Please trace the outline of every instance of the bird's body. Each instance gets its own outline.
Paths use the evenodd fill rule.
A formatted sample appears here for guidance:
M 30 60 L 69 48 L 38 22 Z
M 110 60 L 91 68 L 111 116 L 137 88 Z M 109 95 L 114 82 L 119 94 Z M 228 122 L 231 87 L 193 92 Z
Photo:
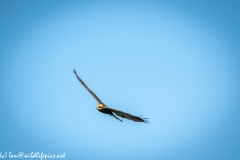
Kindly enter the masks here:
M 96 108 L 98 108 L 96 109 L 102 113 L 106 114 L 110 114 L 110 116 L 112 112 L 106 108 L 109 108 L 103 104 L 99 103 Z
M 97 110 L 101 112 L 101 113 L 108 114 L 111 116 L 112 116 L 118 120 L 122 122 L 123 122 L 122 120 L 117 117 L 117 116 L 131 120 L 135 122 L 143 122 L 147 123 L 150 121 L 146 120 L 149 118 L 143 118 L 135 116 L 125 112 L 123 112 L 119 110 L 117 110 L 113 108 L 111 108 L 107 106 L 92 92 L 87 86 L 79 77 L 77 74 L 76 70 L 74 69 L 73 71 L 75 74 L 77 78 L 80 82 L 89 92 L 94 98 L 98 101 Z

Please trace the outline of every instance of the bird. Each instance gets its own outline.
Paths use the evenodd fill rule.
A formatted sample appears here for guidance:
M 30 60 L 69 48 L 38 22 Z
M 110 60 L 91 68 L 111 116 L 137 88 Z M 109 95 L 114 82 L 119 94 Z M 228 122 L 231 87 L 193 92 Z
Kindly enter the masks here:
M 73 71 L 79 81 L 88 91 L 96 100 L 98 102 L 98 106 L 97 104 L 96 109 L 102 113 L 107 114 L 108 114 L 113 117 L 122 122 L 124 122 L 118 117 L 129 119 L 127 120 L 131 120 L 135 122 L 140 122 L 149 123 L 149 122 L 148 118 L 144 118 L 136 116 L 133 115 L 116 109 L 112 108 L 109 107 L 104 104 L 88 87 L 82 80 L 78 75 L 75 69 Z

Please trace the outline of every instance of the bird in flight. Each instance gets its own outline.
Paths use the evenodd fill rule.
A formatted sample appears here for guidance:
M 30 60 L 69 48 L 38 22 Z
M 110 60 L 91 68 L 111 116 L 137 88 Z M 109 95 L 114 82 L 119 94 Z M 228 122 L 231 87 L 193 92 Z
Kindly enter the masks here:
M 123 112 L 119 110 L 112 108 L 111 108 L 107 106 L 94 94 L 80 78 L 77 73 L 75 69 L 73 71 L 75 74 L 77 78 L 80 82 L 88 91 L 96 100 L 98 103 L 97 107 L 96 107 L 98 111 L 99 111 L 105 114 L 110 114 L 108 115 L 112 116 L 118 120 L 122 122 L 124 122 L 119 118 L 118 117 L 118 116 L 124 118 L 131 120 L 135 122 L 140 122 L 149 123 L 148 118 L 143 118 L 129 114 L 130 113 Z

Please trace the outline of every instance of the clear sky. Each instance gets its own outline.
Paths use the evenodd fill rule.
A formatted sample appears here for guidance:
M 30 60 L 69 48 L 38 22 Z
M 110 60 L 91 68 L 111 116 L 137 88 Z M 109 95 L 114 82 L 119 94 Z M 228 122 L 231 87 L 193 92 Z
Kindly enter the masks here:
M 0 152 L 24 153 L 37 152 L 43 152 L 47 154 L 66 154 L 66 159 L 90 159 L 115 159 L 144 160 L 148 159 L 175 160 L 211 160 L 240 159 L 240 124 L 239 110 L 240 104 L 240 54 L 240 20 L 240 3 L 236 1 L 217 1 L 211 0 L 198 2 L 188 1 L 76 1 L 27 1 L 1 0 L 0 5 L 0 100 L 1 113 L 0 120 Z M 138 116 L 142 115 L 150 119 L 150 124 L 136 123 L 125 119 L 121 122 L 96 110 L 97 102 L 83 87 L 78 81 L 72 71 L 75 67 L 78 74 L 89 87 L 106 105 Z

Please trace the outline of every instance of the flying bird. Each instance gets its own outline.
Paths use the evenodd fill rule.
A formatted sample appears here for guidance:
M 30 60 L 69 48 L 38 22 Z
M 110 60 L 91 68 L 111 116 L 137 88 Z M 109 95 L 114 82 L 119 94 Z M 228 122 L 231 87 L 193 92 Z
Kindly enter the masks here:
M 113 108 L 111 108 L 107 106 L 94 94 L 80 78 L 77 73 L 75 69 L 73 71 L 75 74 L 77 78 L 80 82 L 88 91 L 96 100 L 98 103 L 97 107 L 96 107 L 98 111 L 99 111 L 105 114 L 110 114 L 108 115 L 112 116 L 118 120 L 122 122 L 124 122 L 119 118 L 118 117 L 118 116 L 124 118 L 131 120 L 135 122 L 140 122 L 149 123 L 148 118 L 143 118 L 136 116 L 130 114 Z

